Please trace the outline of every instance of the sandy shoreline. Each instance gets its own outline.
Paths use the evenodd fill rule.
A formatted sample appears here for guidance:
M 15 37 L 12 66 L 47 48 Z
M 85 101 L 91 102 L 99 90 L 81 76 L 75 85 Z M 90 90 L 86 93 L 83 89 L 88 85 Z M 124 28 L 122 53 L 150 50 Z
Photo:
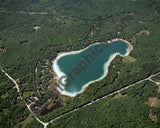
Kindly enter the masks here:
M 57 62 L 60 58 L 64 56 L 73 54 L 77 54 L 85 50 L 89 47 L 96 44 L 105 43 L 112 43 L 112 42 L 120 40 L 126 43 L 130 46 L 127 50 L 126 54 L 125 55 L 121 55 L 118 53 L 114 54 L 110 56 L 108 61 L 104 64 L 104 74 L 99 78 L 97 80 L 91 81 L 85 84 L 80 92 L 77 93 L 77 92 L 74 93 L 68 92 L 65 90 L 61 91 L 61 90 L 57 88 L 58 91 L 63 95 L 65 95 L 73 97 L 83 92 L 90 84 L 101 80 L 106 76 L 107 76 L 108 72 L 108 68 L 113 59 L 118 55 L 123 56 L 121 57 L 128 56 L 133 49 L 133 47 L 129 42 L 125 40 L 120 38 L 115 38 L 117 39 L 110 40 L 106 42 L 98 42 L 91 44 L 85 48 L 84 48 L 80 50 L 68 52 L 64 52 L 56 57 L 52 62 L 53 66 L 52 64 L 53 71 L 56 73 L 58 80 L 57 78 L 57 82 L 62 76 L 66 76 L 67 75 L 62 72 L 57 64 Z M 60 85 L 59 85 L 59 86 L 63 87 Z

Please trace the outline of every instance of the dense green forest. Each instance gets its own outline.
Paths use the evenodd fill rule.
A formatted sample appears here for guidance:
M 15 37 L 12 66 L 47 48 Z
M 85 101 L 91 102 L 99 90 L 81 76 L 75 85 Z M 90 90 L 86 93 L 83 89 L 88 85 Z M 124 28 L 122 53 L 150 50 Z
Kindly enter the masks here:
M 0 0 L 0 68 L 4 69 L 8 74 L 16 80 L 19 85 L 23 101 L 21 100 L 13 82 L 8 79 L 2 71 L 0 71 L 0 127 L 5 128 L 15 127 L 16 128 L 38 128 L 44 127 L 35 120 L 23 102 L 29 103 L 34 102 L 31 108 L 34 112 L 41 120 L 46 122 L 62 114 L 79 107 L 87 103 L 147 77 L 160 71 L 160 33 L 160 0 L 97 0 L 41 0 Z M 157 85 L 149 81 L 146 81 L 120 93 L 124 96 L 116 98 L 113 96 L 99 101 L 87 107 L 77 111 L 53 122 L 48 127 L 87 127 L 113 127 L 117 128 L 140 127 L 157 128 L 160 124 L 160 105 L 156 107 L 147 104 L 149 98 L 154 97 L 160 98 L 160 92 Z M 60 95 L 56 88 L 57 84 L 54 79 L 55 75 L 52 68 L 52 62 L 58 53 L 82 49 L 92 43 L 111 40 L 115 38 L 121 38 L 130 42 L 134 48 L 130 55 L 129 59 L 118 56 L 114 59 L 110 66 L 108 75 L 101 81 L 91 84 L 84 92 L 73 98 Z M 153 78 L 154 81 L 160 82 L 160 75 Z M 153 114 L 156 120 L 150 119 Z M 120 72 L 118 76 L 117 72 Z
M 147 97 L 154 96 L 157 94 L 156 90 L 156 86 L 151 83 L 147 82 L 140 84 L 133 88 L 126 90 L 128 91 L 122 92 L 123 96 L 119 97 L 115 97 L 115 96 L 111 97 L 101 100 L 98 102 L 89 106 L 78 111 L 77 111 L 71 115 L 68 115 L 64 117 L 60 120 L 58 120 L 48 128 L 62 128 L 66 127 L 67 128 L 71 128 L 69 127 L 75 128 L 78 126 L 83 128 L 84 127 L 90 128 L 94 127 L 98 128 L 99 127 L 103 127 L 103 128 L 107 127 L 122 128 L 132 128 L 137 127 L 144 128 L 142 127 L 149 128 L 159 128 L 160 123 L 159 119 L 156 124 L 152 121 L 151 121 L 148 115 L 150 111 L 154 112 L 155 113 L 160 113 L 160 109 L 151 108 L 145 104 L 143 102 L 147 101 Z M 158 117 L 160 117 L 160 114 L 158 114 Z

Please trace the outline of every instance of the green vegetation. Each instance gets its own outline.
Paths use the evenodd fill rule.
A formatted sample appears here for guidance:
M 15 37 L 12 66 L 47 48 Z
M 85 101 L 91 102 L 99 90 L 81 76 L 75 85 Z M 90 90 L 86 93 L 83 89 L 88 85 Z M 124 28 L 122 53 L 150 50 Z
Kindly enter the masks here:
M 159 16 L 160 14 L 160 7 L 158 7 L 155 11 Z
M 135 62 L 136 60 L 136 59 L 130 56 L 127 56 L 123 58 L 122 62 L 125 63 Z
M 31 96 L 35 93 L 33 92 L 24 92 L 23 95 L 24 98 L 26 98 Z
M 0 0 L 0 68 L 2 68 L 17 81 L 20 86 L 20 91 L 25 102 L 29 103 L 34 102 L 31 107 L 35 114 L 43 121 L 48 121 L 77 107 L 79 107 L 89 102 L 135 82 L 145 78 L 160 71 L 160 42 L 160 33 L 159 35 L 160 25 L 159 11 L 160 4 L 160 0 L 138 0 L 134 1 L 130 0 L 89 0 L 85 1 L 79 0 L 21 0 Z M 140 127 L 157 128 L 160 124 L 160 107 L 152 107 L 146 104 L 149 97 L 159 97 L 157 90 L 157 85 L 150 82 L 146 82 L 126 90 L 121 93 L 125 97 L 114 98 L 110 97 L 102 100 L 85 108 L 81 109 L 58 120 L 53 123 L 49 127 L 88 127 Z M 104 79 L 89 86 L 85 92 L 73 98 L 65 97 L 60 96 L 56 89 L 57 84 L 51 68 L 52 62 L 58 53 L 81 49 L 95 42 L 107 41 L 115 38 L 122 38 L 132 43 L 134 48 L 129 57 L 124 59 L 118 55 L 111 64 L 109 68 L 109 73 Z M 20 100 L 17 91 L 14 87 L 15 85 L 0 70 L 0 127 L 5 128 L 12 127 L 41 128 L 44 127 L 33 118 L 32 116 L 30 120 L 30 113 L 22 100 Z M 154 123 L 149 116 L 149 111 L 158 118 Z M 144 32 L 146 36 L 140 36 L 136 34 L 144 30 L 148 30 Z M 160 75 L 152 79 L 160 82 Z M 39 25 L 40 29 L 35 32 L 34 27 Z M 117 70 L 121 73 L 117 77 Z M 158 15 L 155 13 L 156 8 Z
M 160 115 L 156 114 L 158 119 L 157 123 L 153 123 L 150 119 L 149 114 L 150 109 L 153 109 L 147 105 L 143 104 L 147 99 L 148 96 L 154 96 L 157 94 L 156 91 L 156 86 L 153 84 L 149 82 L 145 82 L 141 84 L 140 84 L 135 87 L 131 88 L 126 91 L 123 91 L 123 94 L 127 95 L 124 97 L 114 98 L 112 97 L 101 100 L 85 108 L 83 108 L 73 113 L 63 117 L 62 119 L 55 121 L 53 125 L 52 123 L 49 127 L 50 128 L 68 128 L 73 127 L 73 128 L 77 126 L 82 127 L 92 128 L 93 127 L 103 127 L 101 128 L 110 127 L 121 128 L 134 127 L 138 127 L 143 128 L 141 127 L 152 128 L 157 128 L 159 127 L 160 119 L 158 118 Z M 157 112 L 160 112 L 160 109 L 156 109 Z
M 1 39 L 0 40 L 0 47 L 2 47 L 3 43 Z
M 138 33 L 136 34 L 139 35 L 149 35 L 150 33 L 150 32 L 146 30 L 143 30 Z
M 32 114 L 28 114 L 30 115 L 23 121 L 19 123 L 22 124 L 22 128 L 25 128 L 28 124 L 29 123 L 33 120 Z

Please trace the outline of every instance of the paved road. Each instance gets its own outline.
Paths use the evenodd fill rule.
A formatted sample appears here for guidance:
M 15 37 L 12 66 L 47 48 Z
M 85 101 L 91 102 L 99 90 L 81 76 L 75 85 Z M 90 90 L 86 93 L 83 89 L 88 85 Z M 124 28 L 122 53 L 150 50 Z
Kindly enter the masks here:
M 88 106 L 99 101 L 100 100 L 113 95 L 122 91 L 131 87 L 140 83 L 144 81 L 149 80 L 151 81 L 151 78 L 156 76 L 159 75 L 160 75 L 160 72 L 157 73 L 146 78 L 132 84 L 118 90 L 104 96 L 93 101 L 91 101 L 88 103 L 78 108 L 75 108 L 75 109 L 68 112 L 57 117 L 53 119 L 48 122 L 45 122 L 47 123 L 41 121 L 33 112 L 30 108 L 30 105 L 28 105 L 25 103 L 27 107 L 32 114 L 36 120 L 44 126 L 44 128 L 48 128 L 47 127 L 48 124 L 53 122 L 54 121 L 63 117 L 64 116 L 74 112 L 80 109 Z M 10 76 L 1 68 L 2 72 L 11 80 L 12 80 L 15 85 L 16 85 L 17 91 L 20 95 L 19 87 L 16 81 Z M 21 99 L 23 100 L 22 96 Z
M 12 13 L 23 14 L 36 15 L 46 15 L 48 13 L 46 12 L 29 12 L 17 11 L 18 12 L 11 11 L 1 10 L 0 13 Z
M 148 80 L 152 79 L 151 78 L 160 74 L 160 72 L 157 73 L 146 78 L 132 84 L 120 89 L 109 94 L 95 100 L 88 103 L 84 105 L 79 108 L 77 108 L 64 114 L 57 117 L 49 121 L 49 123 L 51 123 L 56 120 L 64 116 L 76 111 L 80 109 L 88 106 L 94 103 L 99 101 L 100 100 L 113 95 L 120 92 L 121 91 L 122 91 L 129 88 L 142 82 Z
M 9 75 L 8 76 L 8 72 L 7 74 L 1 67 L 1 71 L 13 82 L 16 86 L 17 91 L 20 96 L 20 97 L 24 102 L 28 109 L 32 114 L 37 121 L 43 125 L 44 125 L 44 128 L 46 128 L 48 124 L 49 123 L 42 122 L 33 112 L 30 108 L 31 103 L 29 106 L 26 102 L 25 102 L 21 96 L 19 89 L 19 86 L 15 80 Z
M 30 108 L 30 107 L 31 106 L 26 104 L 27 107 L 34 117 L 37 121 L 43 125 L 44 125 L 44 128 L 46 128 L 49 123 L 42 122 L 34 113 Z
M 12 81 L 16 86 L 17 92 L 20 94 L 19 88 L 17 82 L 11 77 L 1 68 L 1 70 L 11 81 L 12 79 Z

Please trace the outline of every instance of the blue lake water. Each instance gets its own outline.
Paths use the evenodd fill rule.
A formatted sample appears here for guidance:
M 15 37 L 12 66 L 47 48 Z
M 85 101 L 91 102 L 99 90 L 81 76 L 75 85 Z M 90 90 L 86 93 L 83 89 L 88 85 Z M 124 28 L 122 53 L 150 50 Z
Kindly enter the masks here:
M 96 43 L 90 46 L 83 50 L 73 52 L 62 55 L 56 61 L 56 65 L 58 66 L 58 70 L 57 74 L 61 72 L 62 72 L 62 74 L 59 80 L 59 84 L 64 87 L 64 90 L 60 90 L 63 92 L 61 93 L 66 92 L 69 94 L 77 94 L 81 92 L 82 92 L 83 88 L 84 87 L 88 85 L 105 77 L 108 71 L 108 67 L 111 62 L 117 54 L 124 56 L 128 54 L 131 48 L 129 44 L 121 40 L 117 40 L 109 43 Z

